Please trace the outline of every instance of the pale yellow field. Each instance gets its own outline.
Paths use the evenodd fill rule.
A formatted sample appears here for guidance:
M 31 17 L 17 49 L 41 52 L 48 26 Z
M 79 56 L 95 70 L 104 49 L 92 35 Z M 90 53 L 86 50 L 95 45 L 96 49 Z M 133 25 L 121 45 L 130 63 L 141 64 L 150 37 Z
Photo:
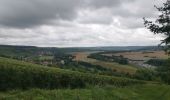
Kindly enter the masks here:
M 111 68 L 109 69 L 115 70 L 119 72 L 123 72 L 133 74 L 136 72 L 137 68 L 134 67 L 130 65 L 122 65 L 117 63 L 111 62 L 107 62 L 101 61 L 94 59 L 88 58 L 86 57 L 90 54 L 89 53 L 81 52 L 77 53 L 76 53 L 73 55 L 77 57 L 74 59 L 77 61 L 82 61 L 94 64 L 94 65 L 98 65 L 102 66 L 106 68 Z
M 168 58 L 168 54 L 167 56 L 164 51 L 154 51 L 150 52 L 145 52 L 147 53 L 141 52 L 127 52 L 119 53 L 109 54 L 105 54 L 103 55 L 112 56 L 113 55 L 118 56 L 122 55 L 123 57 L 133 60 L 142 60 L 157 59 L 167 59 Z

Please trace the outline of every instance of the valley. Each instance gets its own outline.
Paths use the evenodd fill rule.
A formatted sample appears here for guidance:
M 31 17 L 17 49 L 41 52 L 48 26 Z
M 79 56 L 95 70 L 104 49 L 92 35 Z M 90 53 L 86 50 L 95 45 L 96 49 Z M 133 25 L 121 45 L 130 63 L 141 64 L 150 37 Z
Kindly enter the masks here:
M 0 86 L 0 99 L 10 100 L 12 98 L 16 100 L 19 98 L 26 100 L 33 99 L 31 100 L 42 99 L 50 99 L 57 98 L 61 100 L 75 100 L 76 97 L 81 100 L 85 100 L 89 98 L 93 98 L 93 100 L 102 100 L 107 98 L 107 100 L 113 100 L 111 99 L 122 100 L 126 99 L 128 100 L 132 100 L 140 97 L 141 98 L 136 100 L 143 100 L 147 99 L 151 100 L 155 100 L 152 96 L 159 98 L 159 100 L 168 100 L 169 96 L 166 92 L 170 91 L 169 90 L 169 85 L 164 83 L 164 80 L 160 76 L 156 66 L 152 67 L 146 67 L 140 66 L 131 62 L 133 60 L 146 62 L 149 61 L 147 65 L 151 64 L 155 64 L 155 60 L 165 61 L 168 57 L 161 51 L 156 50 L 154 51 L 149 49 L 146 51 L 140 50 L 130 51 L 125 49 L 121 51 L 111 50 L 95 50 L 81 48 L 77 49 L 65 48 L 48 48 L 30 47 L 0 46 Z M 161 89 L 158 93 L 157 89 Z M 165 62 L 162 63 L 165 64 Z

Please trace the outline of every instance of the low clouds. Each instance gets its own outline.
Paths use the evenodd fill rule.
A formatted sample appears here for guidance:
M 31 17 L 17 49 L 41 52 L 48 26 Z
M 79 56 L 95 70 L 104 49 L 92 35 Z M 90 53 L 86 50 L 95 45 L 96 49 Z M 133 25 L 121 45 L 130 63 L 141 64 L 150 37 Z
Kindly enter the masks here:
M 71 21 L 76 20 L 77 17 L 88 17 L 90 18 L 85 18 L 84 22 L 93 22 L 110 23 L 108 22 L 112 20 L 108 18 L 113 16 L 116 12 L 119 16 L 118 10 L 124 8 L 122 7 L 123 3 L 125 5 L 134 1 L 135 0 L 124 0 L 123 2 L 119 0 L 1 0 L 0 3 L 0 25 L 2 26 L 20 28 L 27 28 L 39 26 L 49 24 L 56 24 L 54 23 L 57 19 L 57 22 L 62 20 L 66 20 Z M 120 10 L 120 16 L 129 11 L 126 11 Z M 83 13 L 83 11 L 88 11 L 84 14 L 86 15 L 78 16 L 78 13 Z M 126 16 L 130 16 L 129 12 Z M 106 12 L 108 15 L 106 16 L 105 17 Z M 108 13 L 109 11 L 111 13 L 109 14 Z M 112 12 L 114 13 L 112 15 L 111 11 Z M 98 18 L 101 17 L 103 18 Z
M 1 44 L 24 45 L 47 46 L 59 46 L 63 47 L 68 46 L 95 46 L 131 45 L 156 45 L 161 38 L 160 36 L 156 37 L 151 33 L 144 28 L 142 17 L 156 18 L 155 17 L 157 13 L 153 6 L 153 5 L 158 3 L 158 1 L 152 0 L 116 0 L 0 0 L 0 38 Z
M 78 5 L 79 7 L 80 0 L 1 0 L 0 3 L 0 24 L 9 27 L 25 28 L 30 27 L 39 26 L 44 24 L 48 24 L 54 22 L 52 21 L 56 19 L 61 20 L 59 19 L 66 20 L 73 20 L 76 16 L 76 9 Z

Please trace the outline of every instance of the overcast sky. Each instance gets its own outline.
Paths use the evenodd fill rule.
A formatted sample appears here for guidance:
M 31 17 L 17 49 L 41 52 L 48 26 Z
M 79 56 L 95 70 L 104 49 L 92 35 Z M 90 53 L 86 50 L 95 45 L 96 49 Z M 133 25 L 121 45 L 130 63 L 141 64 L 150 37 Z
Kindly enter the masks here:
M 50 47 L 68 47 L 99 46 L 118 46 L 151 45 L 155 45 L 160 44 L 161 36 L 157 35 L 154 35 L 146 29 L 143 24 L 143 17 L 154 19 L 157 14 L 156 10 L 153 6 L 154 4 L 158 5 L 166 0 L 0 0 L 0 44 L 19 45 L 47 46 Z

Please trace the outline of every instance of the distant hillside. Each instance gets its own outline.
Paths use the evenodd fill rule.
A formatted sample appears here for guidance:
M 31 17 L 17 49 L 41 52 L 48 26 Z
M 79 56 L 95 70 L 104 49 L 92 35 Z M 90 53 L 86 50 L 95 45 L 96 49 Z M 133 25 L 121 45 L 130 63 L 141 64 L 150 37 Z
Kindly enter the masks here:
M 18 46 L 4 45 L 0 45 L 0 56 L 14 57 L 15 56 L 30 56 L 34 55 L 33 56 L 41 54 L 41 53 L 46 54 L 50 54 L 52 55 L 56 53 L 65 53 L 74 52 L 91 51 L 124 51 L 129 50 L 127 51 L 132 50 L 130 51 L 139 50 L 157 50 L 161 49 L 156 46 L 126 46 L 128 47 L 119 46 L 103 47 L 78 47 L 64 48 L 48 47 L 43 47 L 27 46 Z
M 95 51 L 126 51 L 127 49 L 127 51 L 142 50 L 160 50 L 161 48 L 157 46 L 107 46 L 105 47 L 86 47 L 80 48 L 78 49 L 83 49 Z
M 46 53 L 51 54 L 49 53 L 53 54 L 57 52 L 57 53 L 62 52 L 62 51 L 57 48 L 43 48 L 32 46 L 16 46 L 4 45 L 0 45 L 0 56 L 14 57 L 15 56 L 34 56 L 38 55 L 42 53 Z

